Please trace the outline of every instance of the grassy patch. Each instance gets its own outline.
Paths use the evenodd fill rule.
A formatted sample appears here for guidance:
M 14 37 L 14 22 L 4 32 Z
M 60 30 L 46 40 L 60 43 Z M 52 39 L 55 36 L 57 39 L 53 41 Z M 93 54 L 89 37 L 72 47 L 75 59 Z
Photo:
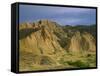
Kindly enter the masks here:
M 75 61 L 68 61 L 66 62 L 70 65 L 74 65 L 73 66 L 81 68 L 85 68 L 89 67 L 89 63 L 81 61 L 82 60 L 79 60 Z
M 83 53 L 71 53 L 70 55 L 70 53 L 63 56 L 59 61 L 60 64 L 67 66 L 70 65 L 68 66 L 73 66 L 73 69 L 75 67 L 79 68 L 83 68 L 94 67 L 96 66 L 96 57 L 95 53 L 91 53 L 87 52 L 88 53 L 84 52 L 81 52 Z

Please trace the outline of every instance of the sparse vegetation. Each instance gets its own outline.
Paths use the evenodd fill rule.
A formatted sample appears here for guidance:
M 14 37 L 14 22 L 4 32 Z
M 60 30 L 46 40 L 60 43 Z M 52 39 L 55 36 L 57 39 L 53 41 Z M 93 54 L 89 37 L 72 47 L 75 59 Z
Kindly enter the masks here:
M 83 62 L 82 60 L 79 60 L 75 61 L 68 61 L 67 63 L 70 65 L 80 68 L 88 68 L 89 67 L 89 63 Z

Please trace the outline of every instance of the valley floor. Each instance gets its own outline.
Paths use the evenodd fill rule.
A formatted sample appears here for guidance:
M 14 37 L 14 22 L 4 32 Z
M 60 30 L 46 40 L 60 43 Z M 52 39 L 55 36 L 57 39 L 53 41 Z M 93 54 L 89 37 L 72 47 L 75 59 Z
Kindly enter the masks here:
M 31 53 L 25 52 L 20 52 L 20 60 L 19 65 L 20 63 L 19 70 L 22 71 L 29 71 L 48 70 L 60 69 L 64 69 L 79 68 L 83 68 L 96 67 L 96 56 L 95 52 L 85 52 L 77 53 L 79 52 L 75 53 L 69 53 L 63 54 L 63 55 L 59 53 L 54 55 L 35 55 Z

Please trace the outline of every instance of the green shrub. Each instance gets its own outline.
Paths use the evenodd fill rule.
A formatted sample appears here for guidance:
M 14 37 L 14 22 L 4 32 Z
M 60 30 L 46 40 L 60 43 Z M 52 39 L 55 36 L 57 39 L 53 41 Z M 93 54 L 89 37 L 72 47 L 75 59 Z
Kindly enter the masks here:
M 82 60 L 79 60 L 75 61 L 67 61 L 68 64 L 76 67 L 83 68 L 89 67 L 89 64 L 86 62 L 80 61 Z
M 60 64 L 64 65 L 68 65 L 68 64 L 65 60 L 64 62 L 64 58 L 61 58 L 59 61 Z

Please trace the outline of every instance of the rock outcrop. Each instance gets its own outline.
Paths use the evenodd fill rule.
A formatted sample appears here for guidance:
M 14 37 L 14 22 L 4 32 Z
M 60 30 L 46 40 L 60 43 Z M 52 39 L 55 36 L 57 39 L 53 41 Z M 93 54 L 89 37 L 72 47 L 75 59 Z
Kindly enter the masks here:
M 82 33 L 81 34 L 78 30 L 78 32 L 74 32 L 76 33 L 72 36 L 70 44 L 69 51 L 77 52 L 86 51 L 95 51 L 96 50 L 95 45 L 95 40 L 92 35 L 86 32 Z
M 58 26 L 54 25 L 56 24 L 47 20 L 42 20 L 44 21 L 40 21 L 36 23 L 30 24 L 29 23 L 25 24 L 25 26 L 23 24 L 19 26 L 21 27 L 25 27 L 23 28 L 20 28 L 19 33 L 20 31 L 20 38 L 21 36 L 20 41 L 20 49 L 21 51 L 25 51 L 34 52 L 36 54 L 54 54 L 58 52 L 64 52 L 64 49 L 62 48 L 57 40 L 59 39 L 53 32 L 57 30 L 60 30 L 58 31 L 63 32 L 63 30 L 59 27 L 60 28 L 55 28 Z M 23 34 L 21 31 L 23 31 L 24 30 Z M 21 37 L 22 36 L 24 37 Z

